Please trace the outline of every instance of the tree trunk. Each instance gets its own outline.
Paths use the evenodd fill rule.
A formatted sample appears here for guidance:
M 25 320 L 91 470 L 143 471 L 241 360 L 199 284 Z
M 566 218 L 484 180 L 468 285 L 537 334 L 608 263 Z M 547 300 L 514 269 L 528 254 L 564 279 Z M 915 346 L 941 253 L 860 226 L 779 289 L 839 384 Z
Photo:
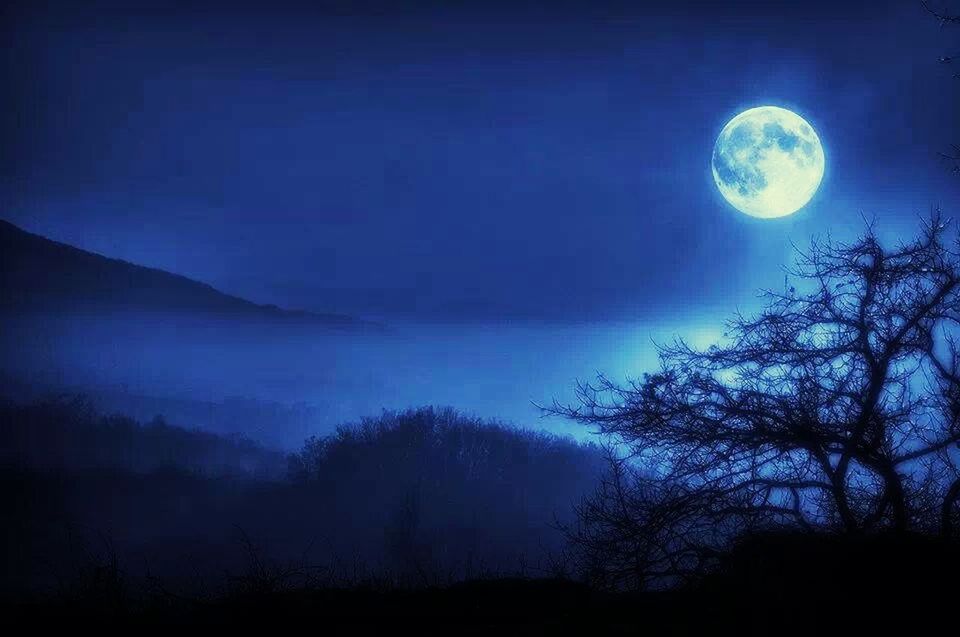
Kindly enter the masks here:
M 891 509 L 893 528 L 898 533 L 907 532 L 909 525 L 909 519 L 905 493 L 903 487 L 902 478 L 893 466 L 884 465 L 879 468 L 881 476 L 885 484 L 885 491 L 884 495 L 889 504 Z
M 813 451 L 814 456 L 820 464 L 831 485 L 831 491 L 838 513 L 846 531 L 851 534 L 859 531 L 859 524 L 849 506 L 846 490 L 846 469 L 849 463 L 849 456 L 843 456 L 835 470 L 831 465 L 828 457 L 824 452 Z
M 958 478 L 950 486 L 943 500 L 941 511 L 941 535 L 948 537 L 952 536 L 953 532 L 953 510 L 954 506 L 960 497 L 960 478 Z
M 854 533 L 860 530 L 858 522 L 849 506 L 846 490 L 845 478 L 833 472 L 830 477 L 834 498 L 838 513 L 847 532 Z

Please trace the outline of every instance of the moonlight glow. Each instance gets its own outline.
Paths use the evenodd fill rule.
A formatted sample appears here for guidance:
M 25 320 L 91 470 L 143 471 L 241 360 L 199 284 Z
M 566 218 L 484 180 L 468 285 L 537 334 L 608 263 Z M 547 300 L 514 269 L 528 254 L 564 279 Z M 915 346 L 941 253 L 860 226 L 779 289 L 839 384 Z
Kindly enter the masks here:
M 718 188 L 727 201 L 742 212 L 755 217 L 772 218 L 790 215 L 808 203 L 818 188 L 824 174 L 824 153 L 818 136 L 809 123 L 792 111 L 772 106 L 763 106 L 744 111 L 728 122 L 717 139 L 712 157 L 712 172 Z

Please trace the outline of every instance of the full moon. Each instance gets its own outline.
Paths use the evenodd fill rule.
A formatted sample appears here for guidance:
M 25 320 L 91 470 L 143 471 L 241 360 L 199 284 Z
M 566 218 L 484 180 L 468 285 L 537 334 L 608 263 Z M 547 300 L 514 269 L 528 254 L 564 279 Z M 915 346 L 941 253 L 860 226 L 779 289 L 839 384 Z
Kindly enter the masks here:
M 793 111 L 773 106 L 761 106 L 744 111 L 729 121 L 718 136 L 712 158 L 712 171 L 717 187 L 725 199 L 738 210 L 748 215 L 761 218 L 774 218 L 790 215 L 808 203 L 818 189 L 823 176 L 825 163 L 823 149 L 819 138 L 811 125 Z

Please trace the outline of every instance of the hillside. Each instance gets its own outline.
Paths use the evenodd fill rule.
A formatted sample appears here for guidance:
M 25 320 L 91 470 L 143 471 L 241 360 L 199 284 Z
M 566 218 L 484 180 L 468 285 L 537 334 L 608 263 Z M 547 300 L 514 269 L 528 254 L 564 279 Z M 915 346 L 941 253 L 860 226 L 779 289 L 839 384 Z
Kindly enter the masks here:
M 333 327 L 360 327 L 368 324 L 348 316 L 285 310 L 272 305 L 260 305 L 238 297 L 225 294 L 206 284 L 162 270 L 142 266 L 92 253 L 27 232 L 0 219 L 0 313 L 64 312 L 68 313 L 115 312 L 149 312 L 208 315 L 251 320 L 281 320 L 320 324 Z

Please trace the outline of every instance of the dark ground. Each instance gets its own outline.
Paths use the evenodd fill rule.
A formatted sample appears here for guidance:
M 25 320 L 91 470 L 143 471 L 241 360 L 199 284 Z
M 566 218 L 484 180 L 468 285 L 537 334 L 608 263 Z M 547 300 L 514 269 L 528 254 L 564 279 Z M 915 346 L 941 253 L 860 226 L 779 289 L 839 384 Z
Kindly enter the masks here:
M 923 537 L 822 538 L 814 539 L 791 536 L 765 536 L 746 541 L 726 559 L 720 569 L 695 586 L 669 592 L 615 593 L 594 591 L 585 585 L 563 580 L 496 579 L 467 582 L 448 587 L 416 590 L 381 590 L 374 588 L 275 591 L 248 589 L 211 599 L 187 599 L 160 590 L 147 599 L 128 599 L 109 573 L 81 596 L 7 604 L 4 619 L 36 626 L 49 622 L 65 622 L 74 627 L 100 627 L 119 630 L 206 627 L 220 629 L 297 630 L 320 634 L 355 634 L 370 631 L 417 634 L 583 634 L 587 635 L 786 634 L 920 634 L 934 630 L 939 634 L 954 634 L 959 605 L 960 551 L 958 546 Z
M 522 573 L 577 573 L 576 563 L 540 564 L 531 557 L 546 537 L 536 532 L 573 494 L 588 492 L 601 459 L 595 449 L 552 437 L 488 425 L 447 410 L 425 409 L 383 416 L 328 439 L 311 441 L 290 460 L 291 478 L 258 478 L 278 458 L 251 443 L 157 423 L 143 425 L 123 416 L 100 416 L 83 400 L 0 407 L 0 498 L 5 516 L 0 526 L 0 613 L 5 625 L 134 632 L 202 627 L 219 630 L 297 631 L 312 634 L 524 634 L 642 635 L 759 634 L 954 634 L 960 607 L 960 544 L 927 535 L 756 535 L 740 542 L 709 574 L 669 591 L 614 593 L 569 580 L 504 577 L 517 572 L 514 552 L 530 560 Z M 355 543 L 362 539 L 391 560 L 351 561 L 344 544 L 330 544 L 335 563 L 299 554 L 311 533 L 325 525 Z M 490 554 L 487 568 L 457 569 L 464 556 Z M 405 499 L 405 484 L 418 484 L 419 500 Z M 255 538 L 274 538 L 273 546 L 258 546 Z

